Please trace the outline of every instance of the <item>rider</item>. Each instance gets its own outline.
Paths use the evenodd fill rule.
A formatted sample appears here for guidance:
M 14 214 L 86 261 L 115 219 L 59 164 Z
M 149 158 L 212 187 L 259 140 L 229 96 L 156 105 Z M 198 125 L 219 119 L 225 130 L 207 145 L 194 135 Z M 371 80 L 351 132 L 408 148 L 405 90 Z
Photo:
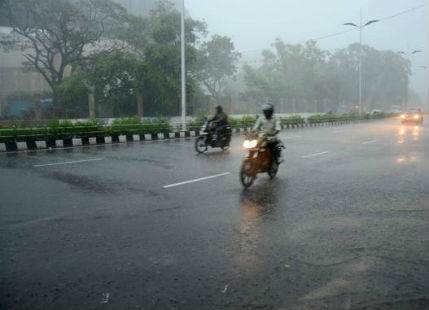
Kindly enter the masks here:
M 216 137 L 225 136 L 225 130 L 228 124 L 228 120 L 227 122 L 228 117 L 226 113 L 222 111 L 224 110 L 223 109 L 221 105 L 217 105 L 219 106 L 216 106 L 216 113 L 213 118 L 209 120 L 213 125 L 213 129 L 216 133 Z
M 253 128 L 253 131 L 261 131 L 267 135 L 268 139 L 268 145 L 273 153 L 278 163 L 282 163 L 281 154 L 281 149 L 278 145 L 280 141 L 277 136 L 281 129 L 280 120 L 274 116 L 274 106 L 269 102 L 262 105 L 263 116 L 259 117 Z

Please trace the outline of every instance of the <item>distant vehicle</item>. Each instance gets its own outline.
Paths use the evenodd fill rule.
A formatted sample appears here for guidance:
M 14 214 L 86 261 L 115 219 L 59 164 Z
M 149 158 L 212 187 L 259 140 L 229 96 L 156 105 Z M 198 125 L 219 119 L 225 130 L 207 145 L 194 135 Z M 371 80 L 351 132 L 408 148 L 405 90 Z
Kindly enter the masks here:
M 371 112 L 371 114 L 378 114 L 383 113 L 383 111 L 379 109 L 373 109 Z
M 202 153 L 208 150 L 208 146 L 215 147 L 220 147 L 223 151 L 227 150 L 230 146 L 231 139 L 231 135 L 232 130 L 230 126 L 227 126 L 224 134 L 218 137 L 212 128 L 211 123 L 212 122 L 206 121 L 201 127 L 200 131 L 201 133 L 199 137 L 195 141 L 195 149 L 198 153 Z
M 421 110 L 417 108 L 408 108 L 407 111 L 400 116 L 402 125 L 403 124 L 407 123 L 422 124 L 423 122 L 423 116 Z

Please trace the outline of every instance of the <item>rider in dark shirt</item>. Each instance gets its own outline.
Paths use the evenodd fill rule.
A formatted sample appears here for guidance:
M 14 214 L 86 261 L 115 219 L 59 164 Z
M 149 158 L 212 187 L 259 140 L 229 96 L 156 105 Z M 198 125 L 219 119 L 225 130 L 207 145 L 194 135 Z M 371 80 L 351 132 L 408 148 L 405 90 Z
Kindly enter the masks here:
M 227 122 L 228 117 L 226 113 L 222 111 L 224 110 L 223 109 L 221 105 L 216 106 L 216 113 L 213 118 L 209 120 L 212 124 L 212 129 L 216 132 L 217 136 L 217 137 L 224 136 L 225 130 L 228 124 L 228 120 Z

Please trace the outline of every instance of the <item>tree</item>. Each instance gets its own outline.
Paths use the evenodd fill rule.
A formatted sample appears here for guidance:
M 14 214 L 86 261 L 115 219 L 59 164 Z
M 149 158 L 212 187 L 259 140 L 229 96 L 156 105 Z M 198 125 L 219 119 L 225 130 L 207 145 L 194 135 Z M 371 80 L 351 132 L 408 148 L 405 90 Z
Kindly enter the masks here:
M 235 51 L 233 41 L 228 37 L 224 36 L 214 35 L 210 41 L 204 42 L 198 52 L 197 61 L 197 65 L 198 69 L 195 74 L 196 78 L 205 86 L 213 98 L 219 100 L 222 90 L 224 81 L 235 74 L 237 70 L 236 64 L 241 54 Z
M 0 11 L 4 11 L 13 31 L 7 40 L 3 40 L 3 45 L 9 48 L 13 47 L 22 49 L 25 53 L 26 61 L 25 65 L 29 68 L 37 70 L 44 78 L 50 86 L 54 94 L 54 100 L 56 100 L 56 88 L 62 83 L 67 67 L 70 72 L 77 67 L 85 64 L 92 59 L 101 50 L 113 49 L 115 41 L 101 40 L 108 37 L 109 32 L 114 32 L 116 27 L 121 27 L 125 14 L 125 9 L 109 0 L 2 0 Z
M 160 1 L 157 7 L 153 10 L 148 18 L 133 18 L 129 27 L 130 31 L 122 37 L 128 47 L 136 56 L 139 64 L 136 71 L 136 89 L 141 95 L 141 100 L 145 102 L 145 110 L 149 115 L 164 114 L 178 114 L 180 109 L 179 105 L 180 101 L 181 82 L 180 67 L 180 12 L 176 10 L 172 4 L 166 1 Z M 191 100 L 197 84 L 193 73 L 196 69 L 196 45 L 200 37 L 206 33 L 206 24 L 186 17 L 185 24 L 186 52 L 186 62 L 188 71 L 187 84 L 187 97 Z
M 360 48 L 359 44 L 352 44 L 346 48 L 337 50 L 332 54 L 317 47 L 316 42 L 311 41 L 304 44 L 293 45 L 284 43 L 280 40 L 276 40 L 273 45 L 273 50 L 266 50 L 262 52 L 263 62 L 259 67 L 255 68 L 248 65 L 243 66 L 244 78 L 247 89 L 243 95 L 250 101 L 255 99 L 260 101 L 269 99 L 277 103 L 282 111 L 294 112 L 329 111 L 337 112 L 351 109 L 358 103 L 358 67 Z M 400 104 L 406 99 L 410 72 L 410 63 L 397 54 L 391 51 L 379 51 L 368 46 L 362 46 L 363 90 L 363 100 L 367 111 L 375 108 L 388 109 L 391 104 Z

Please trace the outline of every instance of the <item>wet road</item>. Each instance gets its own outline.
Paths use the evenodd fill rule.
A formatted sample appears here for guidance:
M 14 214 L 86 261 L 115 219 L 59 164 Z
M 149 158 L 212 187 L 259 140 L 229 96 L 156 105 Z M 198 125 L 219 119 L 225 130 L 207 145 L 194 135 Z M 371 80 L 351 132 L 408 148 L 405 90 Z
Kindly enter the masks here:
M 394 119 L 363 124 L 289 130 L 280 134 L 288 148 L 277 178 L 271 181 L 263 174 L 249 191 L 243 191 L 238 179 L 238 170 L 244 153 L 241 147 L 242 137 L 235 137 L 230 151 L 224 153 L 213 150 L 203 155 L 195 155 L 192 140 L 182 141 L 146 142 L 28 153 L 0 154 L 0 308 L 91 309 L 197 309 L 243 308 L 344 309 L 428 309 L 429 300 L 429 126 L 401 126 Z

